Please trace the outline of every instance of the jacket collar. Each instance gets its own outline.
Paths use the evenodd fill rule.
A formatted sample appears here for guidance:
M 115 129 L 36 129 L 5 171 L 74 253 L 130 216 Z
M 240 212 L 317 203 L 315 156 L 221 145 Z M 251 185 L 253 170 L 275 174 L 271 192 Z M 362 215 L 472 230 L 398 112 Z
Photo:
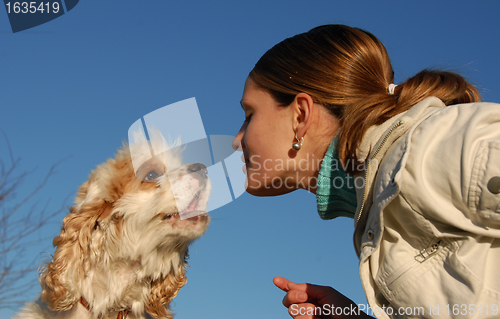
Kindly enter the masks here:
M 354 244 L 356 251 L 359 257 L 361 246 L 361 238 L 365 228 L 368 212 L 372 204 L 373 190 L 373 183 L 376 177 L 380 163 L 393 143 L 403 135 L 420 120 L 425 118 L 431 109 L 440 108 L 447 106 L 441 100 L 435 97 L 428 97 L 415 105 L 410 109 L 394 117 L 380 125 L 369 128 L 366 133 L 357 151 L 358 160 L 362 160 L 365 164 L 364 183 L 362 188 L 356 188 L 357 192 L 357 207 L 355 215 L 355 223 Z

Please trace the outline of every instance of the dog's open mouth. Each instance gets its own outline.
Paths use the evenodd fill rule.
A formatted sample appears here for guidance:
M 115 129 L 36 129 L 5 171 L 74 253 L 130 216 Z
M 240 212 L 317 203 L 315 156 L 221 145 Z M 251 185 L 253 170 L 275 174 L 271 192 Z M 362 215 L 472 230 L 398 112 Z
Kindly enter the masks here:
M 202 190 L 199 190 L 193 197 L 189 204 L 183 209 L 179 212 L 170 215 L 166 215 L 163 219 L 165 220 L 172 219 L 190 219 L 197 216 L 198 215 L 206 214 L 207 212 L 205 210 L 199 209 L 200 199 L 202 196 Z
M 189 215 L 198 210 L 195 209 L 199 206 L 198 205 L 200 200 L 200 195 L 201 191 L 198 191 L 193 198 L 189 204 L 184 210 L 179 213 L 182 215 Z

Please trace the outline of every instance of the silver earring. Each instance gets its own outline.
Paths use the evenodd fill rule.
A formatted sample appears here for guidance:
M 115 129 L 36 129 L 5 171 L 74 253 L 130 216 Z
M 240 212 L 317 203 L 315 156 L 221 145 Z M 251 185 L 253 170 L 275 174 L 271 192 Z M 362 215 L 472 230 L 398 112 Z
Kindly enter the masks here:
M 299 138 L 298 140 L 296 133 L 295 135 L 295 139 L 298 141 L 292 144 L 292 149 L 296 150 L 294 151 L 299 151 L 303 143 L 304 137 L 301 138 L 299 142 Z

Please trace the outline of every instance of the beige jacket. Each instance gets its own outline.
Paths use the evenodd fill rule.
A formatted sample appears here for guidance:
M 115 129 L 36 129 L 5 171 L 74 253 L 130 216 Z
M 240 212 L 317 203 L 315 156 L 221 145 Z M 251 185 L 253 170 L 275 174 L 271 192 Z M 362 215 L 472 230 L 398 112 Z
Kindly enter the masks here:
M 358 189 L 358 207 L 355 220 L 354 244 L 360 260 L 360 276 L 370 307 L 367 312 L 380 318 L 500 318 L 500 104 L 478 103 L 445 106 L 441 100 L 431 96 L 390 121 L 368 131 L 357 155 L 362 158 L 369 153 L 363 188 Z

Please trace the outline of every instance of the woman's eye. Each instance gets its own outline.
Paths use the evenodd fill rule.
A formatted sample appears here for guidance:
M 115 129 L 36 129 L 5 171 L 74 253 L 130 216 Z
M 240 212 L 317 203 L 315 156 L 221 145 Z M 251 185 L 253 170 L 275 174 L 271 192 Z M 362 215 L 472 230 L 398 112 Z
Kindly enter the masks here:
M 155 170 L 150 170 L 152 171 L 148 172 L 144 179 L 144 181 L 148 182 L 152 182 L 157 180 L 159 177 L 163 175 L 164 174 L 160 174 Z
M 245 117 L 245 122 L 244 120 L 245 123 L 250 121 L 250 119 L 252 116 L 253 115 L 248 115 L 250 116 Z

